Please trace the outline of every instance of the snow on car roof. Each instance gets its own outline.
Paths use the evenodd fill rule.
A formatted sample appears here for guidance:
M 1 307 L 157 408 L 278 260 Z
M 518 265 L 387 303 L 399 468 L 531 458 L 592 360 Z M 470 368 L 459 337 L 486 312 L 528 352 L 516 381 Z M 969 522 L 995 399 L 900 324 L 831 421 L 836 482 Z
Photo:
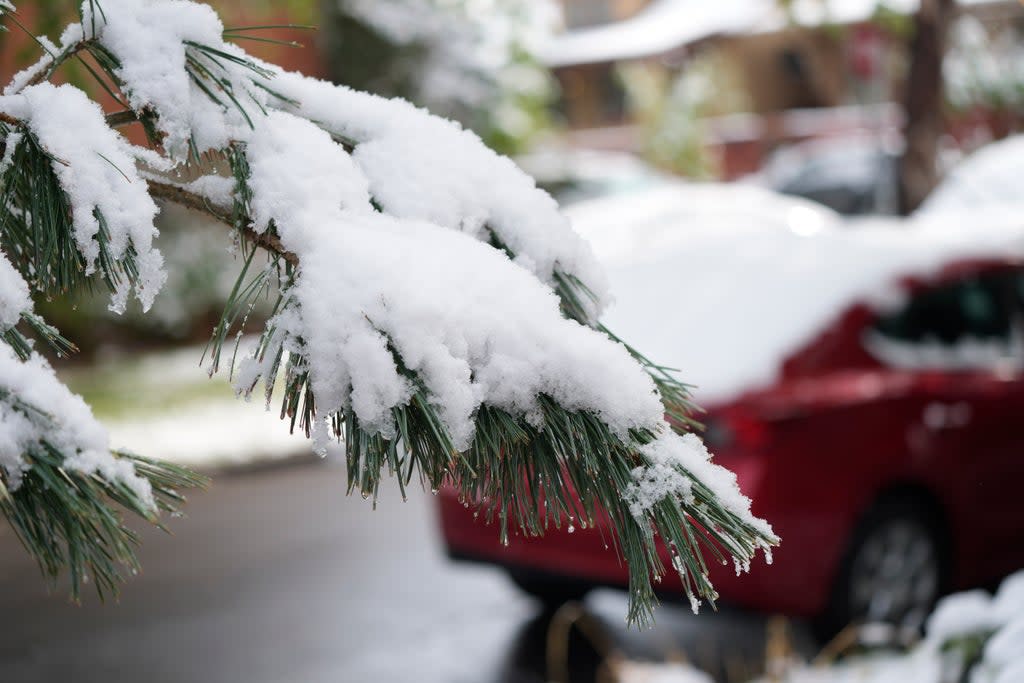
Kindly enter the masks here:
M 1024 135 L 1016 135 L 982 147 L 953 168 L 918 210 L 918 214 L 930 214 L 956 210 L 998 209 L 1016 205 L 1019 213 L 1024 213 L 1024 192 L 1021 188 L 1021 179 L 1024 175 Z
M 542 62 L 551 67 L 634 59 L 660 54 L 716 34 L 773 30 L 786 26 L 786 17 L 774 0 L 719 0 L 712 2 L 697 0 L 654 0 L 649 6 L 629 19 L 608 24 L 572 30 L 555 37 L 541 52 Z M 795 20 L 804 25 L 817 25 L 824 22 L 849 23 L 868 20 L 880 3 L 876 0 L 794 0 L 790 9 Z M 907 13 L 916 11 L 918 0 L 885 0 L 882 4 L 894 12 Z M 961 4 L 979 4 L 988 0 L 961 0 Z
M 862 302 L 879 307 L 892 306 L 901 299 L 899 281 L 908 276 L 927 278 L 958 259 L 1024 258 L 1024 213 L 993 214 L 981 222 L 952 214 L 907 220 L 880 218 L 844 223 L 819 206 L 746 185 L 681 185 L 673 190 L 662 188 L 648 193 L 582 203 L 568 209 L 576 229 L 589 239 L 609 275 L 615 301 L 603 319 L 610 328 L 657 362 L 680 369 L 680 378 L 695 385 L 698 400 L 716 402 L 768 384 L 776 378 L 784 360 L 816 337 L 850 306 Z

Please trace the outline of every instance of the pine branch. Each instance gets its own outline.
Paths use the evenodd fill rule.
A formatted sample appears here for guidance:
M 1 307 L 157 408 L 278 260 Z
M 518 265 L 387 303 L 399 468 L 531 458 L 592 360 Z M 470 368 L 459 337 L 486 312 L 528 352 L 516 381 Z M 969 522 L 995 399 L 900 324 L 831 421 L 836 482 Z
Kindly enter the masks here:
M 44 575 L 54 582 L 63 572 L 68 571 L 72 599 L 79 600 L 84 583 L 92 583 L 101 599 L 117 592 L 117 584 L 126 579 L 126 572 L 134 574 L 140 568 L 134 551 L 139 541 L 136 533 L 124 524 L 122 511 L 134 514 L 162 528 L 155 512 L 129 488 L 107 480 L 97 474 L 85 475 L 63 466 L 68 454 L 60 452 L 47 442 L 40 442 L 36 449 L 25 454 L 29 467 L 16 489 L 12 489 L 7 476 L 0 471 L 0 511 L 9 522 L 24 547 L 37 561 Z M 186 500 L 178 491 L 188 488 L 201 488 L 207 486 L 207 479 L 182 468 L 120 452 L 117 457 L 132 461 L 136 472 L 149 482 L 153 490 L 159 511 L 175 514 Z
M 206 479 L 183 468 L 125 453 L 113 453 L 113 457 L 133 463 L 136 474 L 149 484 L 153 499 L 141 497 L 138 489 L 118 480 L 107 479 L 99 472 L 88 473 L 65 466 L 74 453 L 63 451 L 43 435 L 23 453 L 26 469 L 12 473 L 0 467 L 0 511 L 7 519 L 24 547 L 38 561 L 41 571 L 52 581 L 66 569 L 70 575 L 72 599 L 79 599 L 83 584 L 91 581 L 101 599 L 114 592 L 127 571 L 134 573 L 139 568 L 134 549 L 138 541 L 136 534 L 124 525 L 122 511 L 134 514 L 158 526 L 160 512 L 175 512 L 185 500 L 178 490 L 206 486 Z M 18 414 L 41 435 L 58 434 L 61 428 L 47 412 L 0 388 L 0 408 Z
M 613 526 L 617 548 L 630 567 L 630 621 L 649 622 L 655 600 L 651 580 L 664 574 L 655 539 L 658 535 L 673 554 L 673 564 L 692 600 L 715 598 L 704 556 L 724 561 L 726 553 L 746 564 L 757 550 L 778 542 L 770 529 L 726 504 L 679 460 L 673 465 L 687 486 L 637 509 L 625 497 L 641 469 L 653 463 L 643 449 L 666 437 L 657 421 L 627 434 L 617 433 L 593 412 L 567 409 L 547 394 L 537 397 L 538 415 L 522 416 L 483 402 L 472 416 L 475 432 L 469 447 L 459 450 L 423 377 L 405 366 L 392 338 L 377 330 L 389 346 L 395 366 L 414 392 L 407 403 L 391 408 L 394 435 L 363 425 L 348 403 L 325 410 L 317 405 L 303 341 L 287 328 L 285 314 L 300 313 L 292 288 L 302 274 L 298 254 L 287 250 L 274 223 L 253 227 L 253 193 L 244 145 L 269 107 L 266 92 L 294 105 L 267 85 L 274 72 L 230 45 L 182 44 L 190 94 L 202 94 L 224 114 L 223 129 L 232 132 L 214 143 L 198 138 L 190 122 L 159 120 L 176 110 L 171 106 L 134 111 L 124 100 L 137 101 L 123 75 L 119 57 L 104 45 L 93 26 L 93 37 L 60 61 L 87 51 L 97 68 L 82 60 L 94 77 L 124 109 L 107 116 L 102 131 L 140 121 L 152 146 L 169 161 L 186 159 L 190 167 L 229 173 L 234 182 L 233 199 L 219 203 L 157 174 L 144 178 L 150 197 L 195 209 L 237 231 L 244 262 L 208 348 L 216 371 L 227 339 L 244 326 L 255 301 L 279 285 L 277 302 L 256 349 L 258 373 L 245 375 L 249 393 L 262 378 L 268 403 L 282 374 L 281 416 L 321 444 L 326 435 L 341 439 L 346 453 L 349 489 L 376 497 L 384 471 L 395 474 L 403 494 L 415 475 L 429 489 L 454 484 L 467 502 L 480 502 L 487 518 L 498 518 L 503 539 L 513 532 L 532 536 L 564 523 L 592 526 L 604 518 Z M 70 567 L 75 595 L 87 572 L 93 574 L 101 594 L 114 589 L 121 568 L 134 569 L 133 536 L 111 510 L 110 502 L 155 521 L 151 512 L 125 487 L 63 469 L 68 456 L 43 439 L 26 454 L 29 466 L 17 489 L 0 479 L 0 505 L 48 576 Z M 0 136 L 8 143 L 10 126 L 22 133 L 0 181 L 0 245 L 34 290 L 60 296 L 93 283 L 77 246 L 69 201 L 53 170 L 57 162 L 19 120 L 1 117 Z M 582 281 L 555 266 L 553 284 L 564 316 L 594 327 L 618 343 L 619 338 L 593 320 L 595 298 Z M 687 388 L 671 374 L 627 345 L 628 352 L 649 372 L 676 427 L 694 426 Z M 159 506 L 169 508 L 178 502 L 173 488 L 200 483 L 194 476 L 162 464 L 133 459 L 136 471 L 155 486 Z M 100 277 L 109 288 L 139 278 L 132 249 L 115 260 L 108 251 L 104 216 L 97 210 Z M 21 354 L 28 353 L 28 340 L 17 331 L 3 338 Z M 253 273 L 258 248 L 270 253 L 269 265 Z M 351 151 L 359 144 L 335 133 L 335 140 Z M 58 345 L 59 340 L 42 327 L 35 331 Z M 495 238 L 491 245 L 516 256 Z M 553 323 L 564 323 L 552 308 Z

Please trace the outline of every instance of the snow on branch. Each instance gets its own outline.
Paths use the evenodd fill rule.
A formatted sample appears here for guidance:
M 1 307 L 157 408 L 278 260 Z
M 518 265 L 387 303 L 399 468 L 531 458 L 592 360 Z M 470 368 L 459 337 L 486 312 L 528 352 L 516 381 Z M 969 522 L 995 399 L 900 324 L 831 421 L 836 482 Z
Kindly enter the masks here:
M 400 358 L 406 371 L 414 373 L 436 404 L 457 449 L 469 448 L 473 434 L 472 417 L 483 403 L 520 415 L 538 415 L 537 397 L 545 393 L 566 408 L 594 412 L 625 440 L 630 429 L 657 429 L 662 422 L 662 408 L 652 382 L 624 350 L 599 333 L 561 316 L 553 293 L 500 252 L 459 233 L 420 221 L 402 220 L 373 211 L 366 181 L 349 155 L 317 126 L 290 114 L 275 112 L 262 119 L 246 152 L 252 173 L 253 213 L 258 230 L 274 224 L 285 248 L 297 255 L 302 266 L 290 293 L 295 303 L 277 322 L 290 328 L 286 345 L 295 349 L 300 339 L 320 411 L 325 419 L 352 406 L 359 421 L 369 429 L 395 434 L 389 411 L 410 400 L 410 379 L 398 370 L 393 356 Z
M 609 300 L 607 282 L 588 244 L 575 233 L 556 202 L 510 160 L 488 149 L 475 134 L 401 100 L 391 100 L 281 70 L 267 84 L 278 95 L 270 103 L 309 119 L 354 147 L 353 158 L 370 182 L 370 192 L 386 213 L 402 218 L 421 220 L 464 232 L 485 242 L 496 240 L 515 255 L 516 262 L 549 284 L 555 284 L 557 272 L 574 277 L 587 291 L 584 322 L 594 322 Z
M 3 241 L 10 243 L 20 233 L 27 242 L 29 233 L 60 232 L 64 213 L 70 212 L 74 246 L 85 278 L 99 269 L 115 291 L 111 308 L 122 311 L 132 284 L 144 309 L 148 309 L 164 281 L 162 255 L 151 245 L 157 232 L 153 222 L 158 210 L 138 174 L 132 146 L 106 125 L 100 107 L 75 86 L 44 83 L 27 87 L 18 95 L 0 96 L 0 112 L 23 122 L 17 138 L 7 140 L 11 161 L 4 170 L 4 194 L 9 208 L 5 215 Z M 29 262 L 36 282 L 46 289 L 61 291 L 68 286 L 64 275 L 54 270 L 61 266 L 51 261 L 41 262 L 26 249 L 8 250 L 18 260 Z M 27 173 L 26 166 L 41 165 L 41 183 Z
M 713 464 L 698 438 L 675 434 L 663 414 L 686 402 L 683 385 L 614 337 L 596 321 L 609 299 L 606 280 L 591 251 L 551 199 L 509 161 L 486 148 L 477 136 L 414 107 L 302 77 L 256 61 L 223 38 L 223 27 L 210 7 L 181 0 L 101 0 L 82 3 L 82 28 L 70 27 L 64 35 L 85 37 L 68 49 L 88 50 L 117 87 L 117 96 L 144 127 L 153 150 L 132 148 L 81 90 L 25 81 L 0 99 L 0 134 L 5 140 L 0 242 L 11 263 L 0 259 L 0 322 L 26 318 L 18 282 L 38 292 L 65 294 L 84 285 L 93 270 L 107 281 L 122 309 L 130 283 L 146 307 L 163 282 L 162 259 L 153 246 L 154 196 L 204 210 L 235 229 L 245 257 L 240 282 L 258 245 L 271 253 L 271 263 L 228 306 L 214 336 L 214 359 L 239 312 L 278 275 L 282 294 L 255 351 L 239 368 L 235 384 L 248 395 L 262 379 L 269 399 L 279 373 L 284 375 L 282 414 L 314 437 L 319 449 L 330 435 L 343 441 L 351 487 L 374 496 L 384 471 L 394 472 L 403 490 L 415 472 L 433 489 L 449 482 L 500 518 L 503 537 L 511 524 L 532 535 L 574 516 L 590 524 L 601 510 L 611 518 L 630 569 L 631 620 L 647 621 L 655 600 L 651 580 L 665 571 L 655 549 L 656 534 L 676 554 L 674 565 L 693 601 L 714 598 L 703 551 L 746 568 L 756 552 L 778 542 L 769 525 L 754 517 L 732 474 Z M 38 441 L 17 401 L 72 420 L 52 422 L 54 451 L 65 454 L 59 465 L 131 491 L 144 504 L 146 480 L 171 481 L 177 475 L 109 455 L 104 436 L 83 404 L 62 387 L 39 357 L 2 348 L 0 377 L 43 376 L 35 392 L 23 381 L 0 389 L 9 400 L 0 432 L 9 444 L 2 470 L 9 485 L 35 471 L 28 454 Z M 187 183 L 173 180 L 181 166 L 206 174 Z M 46 259 L 34 256 L 45 241 Z
M 20 275 L 13 267 L 1 250 L 0 253 L 0 333 L 6 332 L 19 323 L 23 313 L 31 310 L 31 303 L 28 286 Z
M 59 381 L 46 361 L 37 355 L 22 363 L 7 346 L 0 347 L 0 462 L 9 476 L 8 489 L 16 492 L 21 482 L 22 475 L 30 463 L 26 456 L 44 447 L 65 455 L 64 467 L 85 474 L 99 473 L 108 481 L 123 484 L 149 509 L 155 509 L 149 482 L 138 476 L 130 462 L 117 459 L 112 455 L 106 432 L 94 418 L 89 408 L 80 397 L 73 394 Z

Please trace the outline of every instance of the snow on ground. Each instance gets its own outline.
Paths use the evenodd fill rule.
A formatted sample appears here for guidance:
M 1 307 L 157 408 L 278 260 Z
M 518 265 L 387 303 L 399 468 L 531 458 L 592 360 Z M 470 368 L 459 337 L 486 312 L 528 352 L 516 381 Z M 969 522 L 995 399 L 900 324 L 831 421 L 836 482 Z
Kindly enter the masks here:
M 939 602 L 927 625 L 925 638 L 907 652 L 902 654 L 889 652 L 854 656 L 828 666 L 790 665 L 775 675 L 751 683 L 942 683 L 946 681 L 965 680 L 975 683 L 1021 683 L 1024 667 L 1024 570 L 1004 579 L 994 597 L 983 591 L 971 591 L 950 595 Z M 702 673 L 690 667 L 676 664 L 647 664 L 623 669 L 629 675 L 620 679 L 625 683 L 703 683 Z M 964 666 L 963 650 L 959 645 L 963 638 L 981 638 L 983 645 L 980 658 L 967 678 L 959 677 Z
M 1024 257 L 1024 212 L 987 213 L 983 219 L 954 214 L 922 216 L 912 220 L 878 219 L 842 224 L 812 203 L 797 202 L 750 187 L 684 185 L 578 204 L 568 210 L 577 229 L 589 240 L 607 269 L 616 301 L 602 320 L 650 358 L 680 370 L 680 376 L 697 387 L 698 401 L 723 400 L 773 381 L 785 359 L 815 337 L 851 305 L 862 302 L 883 308 L 901 300 L 897 281 L 908 275 L 930 276 L 952 259 L 976 257 Z
M 198 401 L 170 409 L 162 414 L 133 417 L 105 422 L 113 445 L 147 456 L 205 470 L 287 458 L 312 452 L 308 441 L 302 433 L 290 434 L 287 427 L 279 418 L 276 410 L 264 411 L 261 407 L 234 400 L 229 387 L 225 387 L 225 399 Z
M 290 434 L 287 425 L 280 420 L 276 405 L 268 412 L 262 406 L 238 401 L 226 377 L 218 376 L 211 379 L 199 364 L 203 351 L 202 346 L 149 354 L 135 359 L 112 357 L 89 369 L 66 372 L 63 376 L 74 390 L 81 392 L 94 406 L 108 433 L 113 447 L 205 470 L 284 458 L 311 453 L 310 443 L 302 433 Z

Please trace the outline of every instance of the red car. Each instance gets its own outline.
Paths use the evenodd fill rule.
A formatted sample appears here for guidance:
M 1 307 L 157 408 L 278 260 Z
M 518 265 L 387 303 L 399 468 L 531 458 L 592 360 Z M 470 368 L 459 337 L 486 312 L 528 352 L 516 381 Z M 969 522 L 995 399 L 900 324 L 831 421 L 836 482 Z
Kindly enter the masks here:
M 949 262 L 926 280 L 903 280 L 903 302 L 882 312 L 860 302 L 837 312 L 832 324 L 783 363 L 773 383 L 707 407 L 705 439 L 719 463 L 734 471 L 756 514 L 770 521 L 783 540 L 771 566 L 758 561 L 748 574 L 737 576 L 730 565 L 711 574 L 722 601 L 757 610 L 814 618 L 831 630 L 860 617 L 918 625 L 935 599 L 944 591 L 981 584 L 1024 566 L 1024 265 L 1012 260 Z M 440 497 L 441 527 L 451 556 L 500 565 L 526 590 L 548 599 L 567 597 L 597 585 L 626 586 L 627 568 L 606 545 L 599 530 L 551 530 L 542 538 L 513 537 L 508 547 L 500 545 L 496 529 L 476 520 L 449 489 Z M 661 589 L 682 592 L 678 580 L 670 571 Z

